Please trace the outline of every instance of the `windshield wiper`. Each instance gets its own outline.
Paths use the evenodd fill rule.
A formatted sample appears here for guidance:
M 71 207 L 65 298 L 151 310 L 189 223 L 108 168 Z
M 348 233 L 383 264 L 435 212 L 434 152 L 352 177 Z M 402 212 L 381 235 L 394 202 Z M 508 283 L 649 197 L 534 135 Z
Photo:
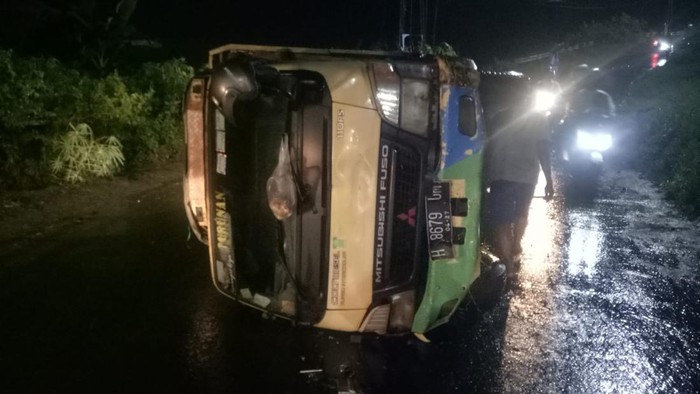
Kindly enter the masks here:
M 285 247 L 286 233 L 283 222 L 278 220 L 277 222 L 278 238 L 278 252 L 280 260 L 286 272 L 289 277 L 291 282 L 294 287 L 296 292 L 302 297 L 304 297 L 304 292 L 302 288 L 299 284 L 297 279 L 295 275 L 293 274 L 286 257 Z
M 296 317 L 298 323 L 306 325 L 311 324 L 315 320 L 311 300 L 309 300 L 305 290 L 299 283 L 298 279 L 293 273 L 288 263 L 284 247 L 286 236 L 286 234 L 283 221 L 277 221 L 278 237 L 278 251 L 280 262 L 284 268 L 296 293 Z

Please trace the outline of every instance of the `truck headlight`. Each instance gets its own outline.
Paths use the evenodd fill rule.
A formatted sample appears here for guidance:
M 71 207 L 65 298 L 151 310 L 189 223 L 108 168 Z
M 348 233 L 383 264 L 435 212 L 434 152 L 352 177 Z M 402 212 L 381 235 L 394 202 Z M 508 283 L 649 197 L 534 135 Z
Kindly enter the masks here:
M 422 136 L 426 136 L 432 125 L 436 120 L 436 115 L 431 113 L 431 86 L 430 81 L 434 73 L 433 68 L 425 64 L 401 63 L 393 64 L 386 62 L 377 62 L 372 66 L 375 88 L 375 97 L 382 117 L 389 123 L 409 132 Z
M 410 290 L 395 294 L 388 300 L 390 303 L 379 305 L 373 308 L 368 314 L 361 326 L 359 331 L 364 332 L 374 332 L 379 334 L 409 332 L 412 327 L 415 314 L 415 294 L 413 290 Z
M 400 78 L 390 63 L 374 63 L 373 70 L 375 85 L 375 95 L 381 114 L 388 123 L 398 126 L 399 121 L 399 108 L 400 86 Z
M 576 142 L 579 149 L 593 151 L 602 152 L 607 150 L 612 147 L 612 135 L 605 133 L 593 133 L 582 130 L 578 130 Z
M 406 291 L 393 295 L 391 298 L 391 307 L 388 327 L 391 332 L 401 332 L 410 331 L 413 324 L 413 320 L 415 315 L 415 296 L 414 291 Z
M 401 128 L 418 135 L 427 136 L 430 118 L 429 111 L 429 81 L 405 78 L 402 83 L 400 126 Z

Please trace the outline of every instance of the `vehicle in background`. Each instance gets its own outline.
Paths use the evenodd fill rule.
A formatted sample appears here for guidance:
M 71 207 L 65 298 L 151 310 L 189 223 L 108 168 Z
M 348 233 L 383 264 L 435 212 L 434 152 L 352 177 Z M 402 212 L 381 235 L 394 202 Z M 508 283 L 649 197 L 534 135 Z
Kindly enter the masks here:
M 650 61 L 650 68 L 663 67 L 668 61 L 670 56 L 674 50 L 674 44 L 673 37 L 658 36 L 653 39 L 652 44 L 652 51 Z
M 572 95 L 567 114 L 560 126 L 555 129 L 553 140 L 557 161 L 562 163 L 564 172 L 574 179 L 588 181 L 596 179 L 599 174 L 606 156 L 614 146 L 618 126 L 615 116 L 615 105 L 610 95 L 601 89 L 582 89 Z
M 693 24 L 689 23 L 683 29 L 668 32 L 668 34 L 655 36 L 651 41 L 650 68 L 652 69 L 665 66 L 674 53 L 682 51 L 689 47 L 697 43 L 697 30 Z
M 492 288 L 482 278 L 494 278 L 494 286 L 499 286 L 503 267 L 479 247 L 479 223 L 484 122 L 478 88 L 479 76 L 472 60 L 388 52 L 329 50 L 231 44 L 210 51 L 209 67 L 191 79 L 186 93 L 185 112 L 187 163 L 184 182 L 185 209 L 194 235 L 209 247 L 211 271 L 215 287 L 224 295 L 270 315 L 321 328 L 354 332 L 397 333 L 412 332 L 423 339 L 427 331 L 448 321 L 473 286 Z

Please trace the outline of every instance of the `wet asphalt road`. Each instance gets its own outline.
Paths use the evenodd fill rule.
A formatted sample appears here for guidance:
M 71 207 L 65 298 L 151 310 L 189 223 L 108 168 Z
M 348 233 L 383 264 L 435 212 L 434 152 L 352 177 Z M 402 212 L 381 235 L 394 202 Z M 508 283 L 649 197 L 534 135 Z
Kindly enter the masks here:
M 585 200 L 567 194 L 560 177 L 557 199 L 548 203 L 537 197 L 533 203 L 530 224 L 525 239 L 525 258 L 517 287 L 509 291 L 493 309 L 462 308 L 449 325 L 432 332 L 430 345 L 409 337 L 382 338 L 350 335 L 293 326 L 284 321 L 265 319 L 218 294 L 211 284 L 205 248 L 188 241 L 177 179 L 129 198 L 129 215 L 115 220 L 92 219 L 66 229 L 62 234 L 2 256 L 0 271 L 0 392 L 329 392 L 352 388 L 372 392 L 441 392 L 691 393 L 700 391 L 700 227 L 681 218 L 649 184 L 630 171 L 606 169 L 596 194 Z

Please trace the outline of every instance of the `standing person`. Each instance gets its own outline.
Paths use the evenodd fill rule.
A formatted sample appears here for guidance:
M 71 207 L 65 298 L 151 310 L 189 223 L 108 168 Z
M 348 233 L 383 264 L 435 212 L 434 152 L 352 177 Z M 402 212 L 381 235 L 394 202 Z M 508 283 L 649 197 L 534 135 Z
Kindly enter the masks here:
M 490 122 L 490 130 L 486 145 L 485 172 L 489 192 L 487 196 L 488 215 L 487 220 L 492 230 L 493 242 L 497 255 L 507 267 L 509 278 L 513 278 L 518 268 L 522 251 L 521 241 L 528 222 L 528 213 L 541 168 L 546 178 L 545 198 L 550 199 L 553 194 L 550 157 L 551 133 L 547 116 L 533 109 L 532 101 L 533 97 L 525 89 L 522 93 L 509 95 L 512 101 L 503 109 L 494 113 Z

